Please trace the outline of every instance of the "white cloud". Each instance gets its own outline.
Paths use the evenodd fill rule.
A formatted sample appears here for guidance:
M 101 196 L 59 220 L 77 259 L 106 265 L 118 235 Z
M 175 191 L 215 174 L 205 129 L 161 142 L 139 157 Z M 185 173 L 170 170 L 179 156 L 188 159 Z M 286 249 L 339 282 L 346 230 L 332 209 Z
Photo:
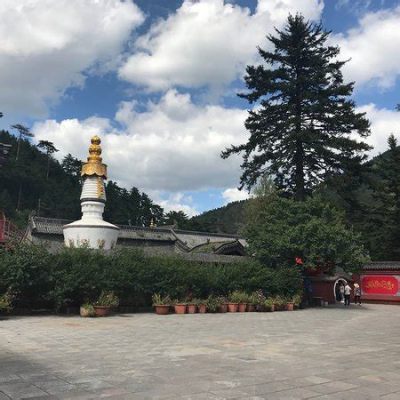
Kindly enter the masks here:
M 374 104 L 368 104 L 357 108 L 357 112 L 366 112 L 367 116 L 371 123 L 371 134 L 369 138 L 367 138 L 366 142 L 375 148 L 370 153 L 371 157 L 388 150 L 387 138 L 392 132 L 400 144 L 400 112 L 383 108 L 379 108 Z
M 246 142 L 248 135 L 243 125 L 247 114 L 246 110 L 236 109 L 227 109 L 220 106 L 196 106 L 187 94 L 183 95 L 174 90 L 170 90 L 156 103 L 149 102 L 144 112 L 137 111 L 135 102 L 123 102 L 115 118 L 124 127 L 119 131 L 113 128 L 111 120 L 99 118 L 91 118 L 81 121 L 75 119 L 60 121 L 49 120 L 35 124 L 32 129 L 36 136 L 35 140 L 47 139 L 53 142 L 60 151 L 56 156 L 61 157 L 68 153 L 85 159 L 90 137 L 94 134 L 99 134 L 103 139 L 103 149 L 104 160 L 109 166 L 109 178 L 117 181 L 126 187 L 135 186 L 146 192 L 153 190 L 173 192 L 180 192 L 186 190 L 200 190 L 210 188 L 233 187 L 239 183 L 241 157 L 233 156 L 226 160 L 220 158 L 220 151 L 231 145 Z
M 181 192 L 174 193 L 170 194 L 161 193 L 157 191 L 151 191 L 149 193 L 154 202 L 162 207 L 163 207 L 165 213 L 172 211 L 183 211 L 187 216 L 191 217 L 199 214 L 199 212 L 193 204 L 193 200 L 191 196 L 188 196 Z
M 57 100 L 67 87 L 83 85 L 86 71 L 90 68 L 98 68 L 114 61 L 122 50 L 122 46 L 130 36 L 132 30 L 143 21 L 143 14 L 131 1 L 113 0 L 102 1 L 92 0 L 1 0 L 0 18 L 0 103 L 3 111 L 31 115 L 42 115 L 46 113 L 48 102 Z
M 245 190 L 240 190 L 236 188 L 228 188 L 222 192 L 222 196 L 225 202 L 225 204 L 232 202 L 249 199 L 248 198 L 250 197 L 249 193 Z
M 185 0 L 180 8 L 166 19 L 156 22 L 148 32 L 136 41 L 133 52 L 119 71 L 119 75 L 123 79 L 156 91 L 178 86 L 187 87 L 196 87 L 209 86 L 215 89 L 230 82 L 243 75 L 246 64 L 256 61 L 258 45 L 265 45 L 265 36 L 272 32 L 274 26 L 280 27 L 285 21 L 289 12 L 302 12 L 305 17 L 315 19 L 320 17 L 324 3 L 320 0 L 259 0 L 256 13 L 252 15 L 249 9 L 219 0 Z
M 337 35 L 332 37 L 332 41 L 338 44 L 341 48 L 340 59 L 351 59 L 345 66 L 343 70 L 347 79 L 354 80 L 358 86 L 368 84 L 377 84 L 382 88 L 387 88 L 393 86 L 400 73 L 400 32 L 399 28 L 400 24 L 400 7 L 392 9 L 368 13 L 361 18 L 357 27 L 349 30 L 345 35 Z

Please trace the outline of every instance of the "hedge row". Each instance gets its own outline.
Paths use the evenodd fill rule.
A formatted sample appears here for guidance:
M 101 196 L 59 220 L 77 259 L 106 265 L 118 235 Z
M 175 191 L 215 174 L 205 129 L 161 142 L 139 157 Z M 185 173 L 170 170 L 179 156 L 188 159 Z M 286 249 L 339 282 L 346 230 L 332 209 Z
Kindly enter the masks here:
M 88 249 L 65 249 L 57 254 L 50 254 L 43 246 L 29 245 L 22 245 L 10 251 L 0 250 L 0 294 L 10 290 L 16 294 L 16 306 L 31 308 L 52 308 L 58 310 L 67 305 L 76 305 L 95 300 L 102 290 L 112 290 L 119 296 L 123 305 L 150 306 L 152 294 L 157 292 L 163 295 L 168 295 L 172 298 L 182 299 L 189 296 L 204 298 L 211 294 L 226 295 L 235 290 L 242 290 L 250 293 L 261 288 L 267 296 L 281 295 L 290 297 L 299 292 L 302 286 L 301 274 L 295 269 L 285 268 L 273 270 L 253 261 L 230 264 L 214 263 L 202 263 L 185 260 L 177 256 L 147 257 L 141 250 L 121 249 L 108 254 Z

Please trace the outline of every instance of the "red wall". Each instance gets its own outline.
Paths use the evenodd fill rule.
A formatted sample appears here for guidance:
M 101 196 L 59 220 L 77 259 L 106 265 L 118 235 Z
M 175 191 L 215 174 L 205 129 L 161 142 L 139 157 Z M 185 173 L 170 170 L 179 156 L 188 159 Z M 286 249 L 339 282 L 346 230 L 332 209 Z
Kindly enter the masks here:
M 362 293 L 362 300 L 369 302 L 383 302 L 400 303 L 400 270 L 369 270 L 364 272 L 359 276 L 355 276 L 355 279 L 360 285 Z

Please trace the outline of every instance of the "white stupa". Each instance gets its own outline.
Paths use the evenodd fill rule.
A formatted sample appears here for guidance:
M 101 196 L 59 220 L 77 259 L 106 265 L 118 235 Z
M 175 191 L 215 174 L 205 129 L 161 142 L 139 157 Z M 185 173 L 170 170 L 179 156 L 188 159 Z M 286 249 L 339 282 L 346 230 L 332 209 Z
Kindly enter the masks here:
M 119 228 L 103 220 L 103 215 L 106 199 L 104 181 L 107 177 L 107 166 L 102 163 L 100 139 L 98 136 L 93 136 L 91 140 L 87 162 L 82 165 L 81 175 L 83 180 L 81 197 L 80 197 L 82 213 L 81 219 L 63 227 L 64 240 L 67 247 L 86 247 L 96 249 L 103 249 L 108 250 L 114 248 L 116 244 L 119 232 Z

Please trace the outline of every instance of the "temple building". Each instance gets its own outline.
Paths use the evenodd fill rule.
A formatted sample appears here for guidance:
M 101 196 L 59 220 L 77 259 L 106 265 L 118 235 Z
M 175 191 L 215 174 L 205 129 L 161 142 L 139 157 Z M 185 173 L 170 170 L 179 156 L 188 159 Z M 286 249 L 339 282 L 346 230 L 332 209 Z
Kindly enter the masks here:
M 81 198 L 82 218 L 77 221 L 71 221 L 31 216 L 24 238 L 34 243 L 45 244 L 49 251 L 56 252 L 65 247 L 85 247 L 108 250 L 121 247 L 141 248 L 148 255 L 178 254 L 188 259 L 205 262 L 237 262 L 246 257 L 247 242 L 242 238 L 234 235 L 179 230 L 169 226 L 156 227 L 153 221 L 150 227 L 114 225 L 104 221 L 102 216 L 106 200 L 104 181 L 107 177 L 107 166 L 102 163 L 100 138 L 96 136 L 91 139 L 87 162 L 83 164 L 81 174 L 83 180 Z M 400 262 L 371 262 L 363 267 L 361 273 L 353 274 L 338 270 L 332 275 L 319 271 L 307 271 L 304 277 L 305 289 L 317 304 L 333 304 L 339 302 L 338 294 L 340 285 L 358 282 L 361 288 L 363 301 L 400 303 Z M 3 224 L 0 217 L 0 239 L 6 237 L 7 222 L 4 216 Z
M 234 235 L 217 234 L 179 230 L 172 227 L 156 227 L 153 221 L 150 227 L 134 226 L 117 226 L 103 220 L 103 213 L 106 201 L 104 181 L 107 177 L 107 166 L 102 163 L 101 139 L 95 135 L 91 140 L 87 162 L 82 165 L 81 175 L 83 180 L 81 196 L 82 219 L 75 221 L 71 221 L 33 216 L 30 217 L 26 238 L 34 243 L 45 243 L 47 248 L 53 252 L 59 251 L 63 246 L 72 247 L 85 247 L 108 250 L 120 247 L 134 247 L 143 249 L 148 255 L 172 254 L 177 253 L 194 260 L 234 262 L 246 255 L 246 240 Z

